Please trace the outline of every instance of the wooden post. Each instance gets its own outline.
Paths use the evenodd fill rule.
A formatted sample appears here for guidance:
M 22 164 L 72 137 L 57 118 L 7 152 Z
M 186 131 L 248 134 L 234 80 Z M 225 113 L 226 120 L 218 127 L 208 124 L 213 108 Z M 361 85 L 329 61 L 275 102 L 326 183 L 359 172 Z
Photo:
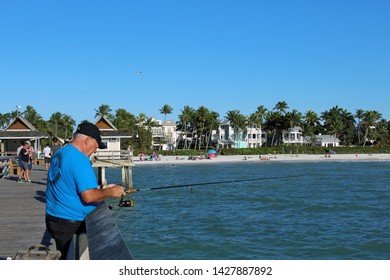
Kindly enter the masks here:
M 98 184 L 101 185 L 105 184 L 107 183 L 105 175 L 105 167 L 98 167 Z
M 128 177 L 128 186 L 129 188 L 133 188 L 132 172 L 132 168 L 131 167 L 127 167 Z
M 123 185 L 126 189 L 126 175 L 125 166 L 122 166 L 121 170 L 122 172 L 122 187 Z
M 132 168 L 128 166 L 122 166 L 122 184 L 126 189 L 131 188 L 133 187 L 132 174 Z

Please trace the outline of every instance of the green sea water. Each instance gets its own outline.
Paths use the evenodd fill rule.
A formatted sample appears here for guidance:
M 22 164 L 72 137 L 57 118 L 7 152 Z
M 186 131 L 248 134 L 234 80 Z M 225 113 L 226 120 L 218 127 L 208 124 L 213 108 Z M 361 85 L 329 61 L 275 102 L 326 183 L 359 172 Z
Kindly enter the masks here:
M 193 184 L 206 182 L 249 179 L 266 177 L 271 179 L 207 185 L 160 190 L 142 191 L 131 195 L 135 202 L 135 208 L 113 208 L 112 213 L 135 259 L 153 260 L 162 259 L 172 259 L 193 260 L 201 259 L 220 260 L 236 259 L 253 260 L 320 260 L 324 259 L 339 260 L 390 260 L 390 162 L 311 162 L 299 163 L 298 162 L 250 162 L 190 165 L 164 165 L 142 166 L 133 168 L 133 182 L 138 189 L 183 184 Z M 108 170 L 108 181 L 120 181 L 119 170 Z M 115 206 L 118 201 L 112 200 L 108 202 Z

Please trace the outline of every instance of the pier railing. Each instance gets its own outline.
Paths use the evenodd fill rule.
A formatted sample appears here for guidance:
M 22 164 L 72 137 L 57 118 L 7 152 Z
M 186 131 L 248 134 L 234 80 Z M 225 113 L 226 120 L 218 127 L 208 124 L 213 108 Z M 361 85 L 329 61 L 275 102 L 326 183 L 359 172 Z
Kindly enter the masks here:
M 126 150 L 119 150 L 115 151 L 114 150 L 110 151 L 97 151 L 97 153 L 93 155 L 93 157 L 91 160 L 93 167 L 97 168 L 98 176 L 98 184 L 107 184 L 105 168 L 122 168 L 122 185 L 127 188 L 131 188 L 133 184 L 132 179 L 132 167 L 134 166 L 133 159 L 132 155 Z
M 16 156 L 0 156 L 0 178 L 2 178 L 4 176 L 8 176 L 8 175 L 10 172 L 10 170 L 14 171 L 13 166 L 16 164 L 12 164 L 12 160 L 16 162 Z
M 127 160 L 132 161 L 132 155 L 126 150 L 107 150 L 109 151 L 103 150 L 98 150 L 95 155 L 96 159 L 101 160 Z

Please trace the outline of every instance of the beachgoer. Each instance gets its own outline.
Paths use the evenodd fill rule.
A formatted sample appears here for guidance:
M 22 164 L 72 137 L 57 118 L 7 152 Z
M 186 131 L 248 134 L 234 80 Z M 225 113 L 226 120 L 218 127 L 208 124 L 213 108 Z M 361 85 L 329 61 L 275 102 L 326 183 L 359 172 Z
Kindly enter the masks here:
M 23 147 L 20 151 L 20 160 L 22 168 L 20 173 L 18 182 L 20 183 L 27 182 L 31 182 L 29 175 L 29 162 L 30 158 L 28 148 L 29 150 L 29 145 L 26 143 L 24 143 Z M 24 177 L 24 180 L 21 178 Z
M 113 184 L 98 186 L 97 180 L 93 168 L 90 163 L 89 156 L 97 151 L 97 149 L 105 149 L 106 145 L 102 141 L 99 129 L 91 123 L 82 123 L 78 127 L 74 135 L 72 143 L 57 151 L 51 159 L 51 163 L 47 179 L 46 202 L 46 225 L 49 232 L 56 242 L 57 250 L 60 250 L 62 254 L 61 259 L 66 259 L 73 234 L 82 233 L 86 231 L 85 224 L 85 217 L 94 210 L 99 203 L 110 197 L 119 198 L 126 194 L 124 187 Z
M 24 141 L 20 141 L 20 145 L 17 149 L 16 154 L 18 158 L 18 164 L 21 170 L 22 170 L 21 156 L 20 152 L 23 147 L 25 143 Z
M 28 150 L 29 160 L 28 167 L 29 173 L 29 177 L 31 177 L 32 170 L 33 164 L 35 157 L 35 151 L 33 147 L 29 141 L 26 141 L 26 142 L 29 146 Z
M 128 145 L 128 150 L 127 148 L 128 152 L 128 157 L 131 163 L 133 160 L 133 149 L 131 145 Z
M 52 156 L 62 147 L 60 142 L 57 137 L 54 137 L 52 140 L 53 144 L 51 146 L 51 156 Z
M 46 143 L 46 147 L 43 149 L 44 161 L 47 171 L 48 169 L 49 171 L 51 159 L 51 150 L 49 142 L 47 145 Z

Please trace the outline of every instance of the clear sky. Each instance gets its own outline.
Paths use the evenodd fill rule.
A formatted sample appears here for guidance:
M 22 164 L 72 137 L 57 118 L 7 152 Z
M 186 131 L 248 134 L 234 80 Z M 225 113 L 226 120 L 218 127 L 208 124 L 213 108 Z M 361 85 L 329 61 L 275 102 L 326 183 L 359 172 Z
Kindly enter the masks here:
M 159 110 L 166 103 L 175 109 L 167 118 L 176 121 L 184 106 L 188 105 L 196 109 L 203 105 L 225 117 L 227 111 L 237 109 L 246 115 L 253 113 L 260 104 L 271 110 L 278 101 L 286 101 L 291 110 L 296 109 L 304 113 L 310 108 L 319 114 L 336 105 L 353 113 L 358 109 L 380 111 L 384 118 L 390 119 L 390 1 L 386 0 L 215 0 L 81 0 L 0 0 L 0 113 L 14 111 L 16 105 L 33 106 L 46 120 L 56 111 L 71 115 L 77 122 L 86 119 L 94 121 L 95 110 L 102 104 L 109 104 L 113 110 L 123 108 L 137 116 L 140 112 L 163 120 Z

